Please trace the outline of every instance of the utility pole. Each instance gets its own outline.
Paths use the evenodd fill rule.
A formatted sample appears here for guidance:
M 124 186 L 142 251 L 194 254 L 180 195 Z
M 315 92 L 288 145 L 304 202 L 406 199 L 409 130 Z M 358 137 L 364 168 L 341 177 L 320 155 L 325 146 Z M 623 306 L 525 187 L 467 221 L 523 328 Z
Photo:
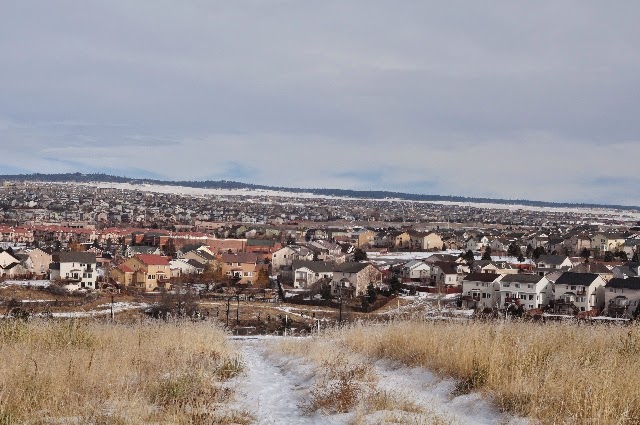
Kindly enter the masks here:
M 114 320 L 114 296 L 112 293 L 111 298 L 110 315 L 112 323 Z
M 236 324 L 238 325 L 240 324 L 239 319 L 239 295 L 237 295 L 237 305 Z
M 229 322 L 230 304 L 230 302 L 231 298 L 228 298 L 227 300 L 226 317 L 226 325 L 228 328 Z

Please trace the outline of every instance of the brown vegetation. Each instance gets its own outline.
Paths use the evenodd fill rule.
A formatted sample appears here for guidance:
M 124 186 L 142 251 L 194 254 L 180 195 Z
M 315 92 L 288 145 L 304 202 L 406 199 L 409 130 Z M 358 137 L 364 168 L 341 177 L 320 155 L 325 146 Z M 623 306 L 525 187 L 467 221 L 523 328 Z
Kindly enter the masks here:
M 245 413 L 234 411 L 225 406 L 233 397 L 232 391 L 224 386 L 224 381 L 241 371 L 242 366 L 223 331 L 208 323 L 175 322 L 149 323 L 127 325 L 92 322 L 68 321 L 28 322 L 7 320 L 0 323 L 0 407 L 0 423 L 99 423 L 104 424 L 175 423 L 247 423 L 251 420 Z
M 382 358 L 395 360 L 411 366 L 421 366 L 459 380 L 453 393 L 460 394 L 472 391 L 486 392 L 502 410 L 537 419 L 542 423 L 640 424 L 640 390 L 636 383 L 636 377 L 640 371 L 640 326 L 549 324 L 542 325 L 520 322 L 492 323 L 437 323 L 418 321 L 406 321 L 383 326 L 358 325 L 347 329 L 327 333 L 312 343 L 331 340 L 336 350 L 342 347 L 342 356 L 348 357 L 348 351 L 359 353 L 374 359 Z M 308 352 L 317 351 L 314 347 L 305 347 Z

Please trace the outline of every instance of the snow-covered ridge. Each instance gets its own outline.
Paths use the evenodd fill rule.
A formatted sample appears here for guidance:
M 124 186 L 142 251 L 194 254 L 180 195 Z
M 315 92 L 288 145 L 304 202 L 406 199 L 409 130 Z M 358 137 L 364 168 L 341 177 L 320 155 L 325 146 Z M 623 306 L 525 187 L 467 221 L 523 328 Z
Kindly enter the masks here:
M 383 201 L 397 203 L 420 203 L 446 205 L 471 206 L 475 208 L 536 211 L 545 212 L 574 212 L 579 211 L 585 214 L 597 216 L 608 215 L 622 215 L 635 218 L 640 218 L 640 211 L 622 211 L 612 208 L 551 207 L 543 207 L 512 204 L 485 203 L 448 201 L 415 201 L 396 198 L 357 198 L 323 195 L 306 192 L 296 192 L 256 189 L 220 189 L 198 188 L 168 185 L 140 184 L 103 182 L 92 182 L 90 183 L 73 183 L 80 185 L 102 188 L 111 188 L 125 190 L 133 190 L 156 193 L 189 195 L 190 196 L 263 196 L 287 198 L 353 200 Z M 66 183 L 53 183 L 57 185 Z

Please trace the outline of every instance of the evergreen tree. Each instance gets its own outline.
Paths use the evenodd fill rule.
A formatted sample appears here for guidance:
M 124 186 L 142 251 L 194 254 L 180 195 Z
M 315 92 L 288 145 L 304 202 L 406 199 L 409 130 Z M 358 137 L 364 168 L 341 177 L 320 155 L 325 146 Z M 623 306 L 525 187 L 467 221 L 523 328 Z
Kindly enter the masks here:
M 484 254 L 483 252 L 482 260 L 491 261 L 491 255 L 492 251 L 490 246 L 487 246 L 485 249 Z
M 604 261 L 606 262 L 610 262 L 614 260 L 614 257 L 612 252 L 610 251 L 606 251 L 604 255 Z
M 367 296 L 368 300 L 370 303 L 374 303 L 376 301 L 377 297 L 377 290 L 373 284 L 374 283 L 370 283 L 367 288 Z
M 368 260 L 367 253 L 363 250 L 359 248 L 356 248 L 353 255 L 353 258 L 355 262 L 367 261 Z

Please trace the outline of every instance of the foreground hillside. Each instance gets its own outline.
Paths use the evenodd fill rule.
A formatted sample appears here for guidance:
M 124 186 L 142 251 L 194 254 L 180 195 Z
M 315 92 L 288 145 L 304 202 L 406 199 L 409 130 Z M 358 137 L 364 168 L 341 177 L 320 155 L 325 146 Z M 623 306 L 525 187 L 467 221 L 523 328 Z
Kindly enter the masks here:
M 298 344 L 288 344 L 282 349 L 286 353 L 318 358 L 318 353 L 327 353 L 342 358 L 351 358 L 362 355 L 366 360 L 362 364 L 385 359 L 405 366 L 422 368 L 457 380 L 451 392 L 453 396 L 475 392 L 483 393 L 500 410 L 536 420 L 543 424 L 569 423 L 574 424 L 640 424 L 640 388 L 635 381 L 640 372 L 640 326 L 600 325 L 581 325 L 576 323 L 538 324 L 519 322 L 464 322 L 438 322 L 408 321 L 379 326 L 362 325 L 327 333 L 320 338 L 308 339 Z
M 318 424 L 483 424 L 640 424 L 640 390 L 634 381 L 640 370 L 640 326 L 581 325 L 576 323 L 540 324 L 517 322 L 434 322 L 419 320 L 359 325 L 324 331 L 311 337 L 238 337 L 234 340 L 212 322 L 162 321 L 121 324 L 93 319 L 34 321 L 4 319 L 0 327 L 0 424 L 86 423 L 107 424 Z
M 49 423 L 89 424 L 138 424 L 142 423 L 177 424 L 251 423 L 250 415 L 227 406 L 234 400 L 234 393 L 223 384 L 241 371 L 241 363 L 223 331 L 209 323 L 148 323 L 127 325 L 95 322 L 65 321 L 28 322 L 5 320 L 0 325 L 0 424 Z

